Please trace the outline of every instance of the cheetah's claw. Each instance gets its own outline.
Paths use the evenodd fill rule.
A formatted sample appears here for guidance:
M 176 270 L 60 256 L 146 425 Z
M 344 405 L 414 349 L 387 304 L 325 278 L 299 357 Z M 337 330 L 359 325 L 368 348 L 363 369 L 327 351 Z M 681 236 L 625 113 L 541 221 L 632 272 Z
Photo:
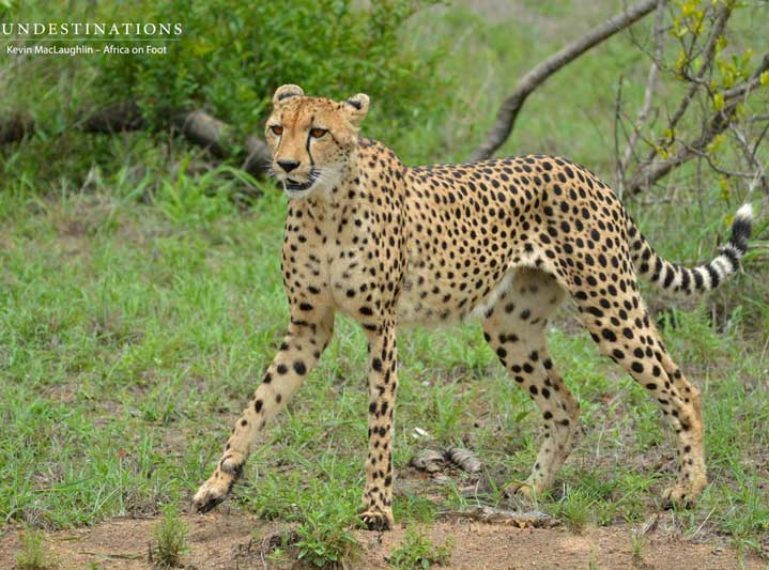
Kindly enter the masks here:
M 193 500 L 193 506 L 198 513 L 206 513 L 213 509 L 224 501 L 225 497 L 221 496 L 215 496 L 208 492 L 199 498 L 199 492 Z
M 200 513 L 205 513 L 211 510 L 224 501 L 227 497 L 235 482 L 236 477 L 227 473 L 223 473 L 218 470 L 199 488 L 193 498 L 193 508 Z
M 667 510 L 676 507 L 688 509 L 692 508 L 695 504 L 700 491 L 694 489 L 689 486 L 679 485 L 678 484 L 665 490 L 662 496 L 663 503 L 663 508 Z
M 391 511 L 372 510 L 370 509 L 360 515 L 362 520 L 362 521 L 368 530 L 379 531 L 391 530 L 394 525 L 394 519 Z

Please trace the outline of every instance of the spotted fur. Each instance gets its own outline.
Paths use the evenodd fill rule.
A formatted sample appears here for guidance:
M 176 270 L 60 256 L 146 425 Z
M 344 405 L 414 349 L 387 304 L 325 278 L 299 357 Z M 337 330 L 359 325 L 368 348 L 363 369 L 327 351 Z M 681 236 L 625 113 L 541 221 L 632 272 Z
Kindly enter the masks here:
M 369 434 L 363 519 L 372 528 L 392 527 L 392 429 L 397 380 L 396 328 L 403 323 L 438 324 L 480 315 L 485 338 L 511 376 L 538 406 L 544 426 L 543 440 L 529 479 L 515 490 L 531 496 L 547 488 L 572 449 L 580 410 L 549 356 L 545 335 L 547 321 L 565 296 L 574 299 L 582 322 L 602 352 L 626 370 L 657 401 L 677 436 L 678 479 L 664 497 L 675 504 L 694 502 L 706 484 L 700 395 L 671 359 L 640 296 L 636 276 L 644 276 L 660 287 L 686 294 L 712 289 L 737 270 L 751 230 L 751 208 L 743 207 L 736 215 L 730 241 L 712 262 L 692 269 L 670 264 L 654 252 L 611 190 L 587 169 L 559 157 L 521 156 L 469 164 L 409 168 L 381 143 L 359 138 L 358 127 L 368 111 L 369 98 L 361 94 L 341 102 L 305 96 L 300 87 L 291 84 L 277 90 L 265 135 L 273 150 L 273 172 L 289 197 L 282 254 L 283 281 L 290 308 L 288 333 L 236 427 L 214 472 L 193 498 L 199 510 L 209 510 L 228 495 L 263 427 L 293 396 L 331 339 L 335 312 L 345 313 L 361 324 L 368 338 Z

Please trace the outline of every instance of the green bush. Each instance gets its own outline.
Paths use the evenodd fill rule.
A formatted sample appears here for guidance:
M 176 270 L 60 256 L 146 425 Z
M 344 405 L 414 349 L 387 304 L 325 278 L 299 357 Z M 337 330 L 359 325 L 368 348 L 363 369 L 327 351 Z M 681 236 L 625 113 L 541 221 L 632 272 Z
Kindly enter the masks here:
M 380 106 L 383 119 L 397 119 L 408 115 L 410 106 L 418 102 L 432 80 L 431 63 L 401 49 L 399 31 L 406 21 L 424 2 L 412 0 L 394 0 L 372 3 L 369 8 L 354 7 L 352 0 L 299 0 L 288 5 L 278 2 L 244 2 L 240 0 L 215 0 L 204 2 L 167 0 L 159 3 L 142 2 L 137 5 L 146 21 L 171 22 L 183 18 L 185 30 L 179 42 L 169 44 L 169 55 L 153 57 L 100 58 L 102 84 L 107 100 L 128 92 L 137 97 L 153 120 L 162 125 L 168 110 L 206 105 L 219 117 L 243 128 L 253 128 L 263 115 L 275 88 L 284 83 L 299 83 L 309 92 L 342 98 L 363 90 L 389 103 Z
M 366 91 L 375 103 L 366 125 L 366 135 L 393 139 L 423 108 L 439 114 L 444 82 L 435 71 L 442 47 L 416 46 L 406 40 L 412 15 L 433 2 L 429 0 L 386 0 L 366 6 L 352 0 L 299 0 L 289 3 L 235 0 L 169 0 L 120 3 L 119 18 L 115 16 L 117 2 L 81 3 L 68 7 L 35 1 L 11 2 L 6 14 L 9 21 L 57 21 L 182 23 L 183 33 L 166 42 L 167 55 L 137 55 L 103 54 L 68 58 L 36 57 L 16 66 L 10 58 L 0 68 L 8 77 L 9 90 L 0 111 L 21 111 L 34 117 L 38 133 L 23 145 L 0 149 L 0 159 L 12 160 L 5 184 L 60 189 L 60 183 L 78 186 L 95 163 L 108 174 L 135 160 L 130 145 L 105 145 L 103 136 L 84 134 L 75 128 L 82 118 L 79 111 L 131 98 L 138 102 L 153 131 L 165 131 L 177 112 L 203 107 L 242 134 L 259 132 L 275 88 L 285 83 L 299 83 L 307 93 L 339 98 Z M 162 154 L 166 154 L 166 139 L 160 134 L 155 143 Z

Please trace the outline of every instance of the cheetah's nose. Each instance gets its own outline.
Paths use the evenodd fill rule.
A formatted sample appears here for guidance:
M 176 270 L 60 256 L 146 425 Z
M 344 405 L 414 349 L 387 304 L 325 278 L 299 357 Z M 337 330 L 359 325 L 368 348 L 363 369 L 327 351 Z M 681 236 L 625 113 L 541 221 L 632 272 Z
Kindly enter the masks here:
M 295 169 L 300 165 L 300 162 L 296 160 L 277 160 L 277 164 L 287 173 L 289 173 Z

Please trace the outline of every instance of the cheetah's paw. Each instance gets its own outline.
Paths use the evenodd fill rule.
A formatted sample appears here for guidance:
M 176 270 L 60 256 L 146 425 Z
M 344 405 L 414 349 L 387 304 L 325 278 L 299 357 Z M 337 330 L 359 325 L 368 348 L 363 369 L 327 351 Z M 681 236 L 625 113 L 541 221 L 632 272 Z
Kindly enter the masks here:
M 193 508 L 199 512 L 204 513 L 211 510 L 226 499 L 235 483 L 242 473 L 244 462 L 242 458 L 231 455 L 220 462 L 220 464 L 210 478 L 198 489 L 193 498 Z
M 211 510 L 225 500 L 234 482 L 232 478 L 226 474 L 222 474 L 217 471 L 210 479 L 203 483 L 193 497 L 193 508 L 200 513 L 205 513 Z
M 382 509 L 371 508 L 360 514 L 362 521 L 368 530 L 381 531 L 393 529 L 394 524 L 394 518 L 390 509 Z
M 704 481 L 701 485 L 686 484 L 678 483 L 664 491 L 662 496 L 664 508 L 669 509 L 675 507 L 690 508 L 694 506 L 699 496 L 706 484 Z

